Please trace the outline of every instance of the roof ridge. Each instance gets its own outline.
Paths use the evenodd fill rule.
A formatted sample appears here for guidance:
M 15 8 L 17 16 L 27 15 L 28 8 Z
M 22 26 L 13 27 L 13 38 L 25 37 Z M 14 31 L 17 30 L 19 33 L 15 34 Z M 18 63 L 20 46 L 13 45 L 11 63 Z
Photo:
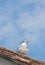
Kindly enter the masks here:
M 3 57 L 12 61 L 22 65 L 22 64 L 26 65 L 24 64 L 29 65 L 31 64 L 32 65 L 32 64 L 37 65 L 35 64 L 40 65 L 45 65 L 45 62 L 40 61 L 36 60 L 33 59 L 27 56 L 19 54 L 20 53 L 16 53 L 16 51 L 11 50 L 0 46 L 0 57 Z

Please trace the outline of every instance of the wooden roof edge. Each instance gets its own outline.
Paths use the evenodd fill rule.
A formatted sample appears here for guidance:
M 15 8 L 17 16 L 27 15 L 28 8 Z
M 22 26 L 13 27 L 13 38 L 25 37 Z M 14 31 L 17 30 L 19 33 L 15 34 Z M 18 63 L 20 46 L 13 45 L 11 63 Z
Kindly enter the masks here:
M 40 61 L 36 60 L 33 59 L 24 55 L 22 55 L 18 53 L 15 52 L 17 51 L 10 50 L 6 48 L 0 46 L 0 57 L 3 57 L 10 60 L 14 62 L 22 65 L 22 64 L 26 65 L 24 64 L 28 65 L 33 64 L 44 65 L 45 65 L 45 62 Z

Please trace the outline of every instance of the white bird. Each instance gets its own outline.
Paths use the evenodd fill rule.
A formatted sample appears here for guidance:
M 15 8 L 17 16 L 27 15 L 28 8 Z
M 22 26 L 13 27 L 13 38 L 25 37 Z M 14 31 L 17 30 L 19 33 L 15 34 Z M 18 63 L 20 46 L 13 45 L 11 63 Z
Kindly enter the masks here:
M 29 49 L 27 49 L 27 43 L 30 41 L 28 40 L 27 40 L 23 42 L 22 43 L 19 47 L 18 49 L 18 53 L 26 55 Z

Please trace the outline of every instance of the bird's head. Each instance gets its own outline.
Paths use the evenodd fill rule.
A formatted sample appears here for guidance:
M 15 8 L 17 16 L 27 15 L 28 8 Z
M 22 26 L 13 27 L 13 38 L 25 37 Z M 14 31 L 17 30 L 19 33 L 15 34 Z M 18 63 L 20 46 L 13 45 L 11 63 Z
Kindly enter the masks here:
M 24 41 L 26 44 L 31 41 L 28 39 Z

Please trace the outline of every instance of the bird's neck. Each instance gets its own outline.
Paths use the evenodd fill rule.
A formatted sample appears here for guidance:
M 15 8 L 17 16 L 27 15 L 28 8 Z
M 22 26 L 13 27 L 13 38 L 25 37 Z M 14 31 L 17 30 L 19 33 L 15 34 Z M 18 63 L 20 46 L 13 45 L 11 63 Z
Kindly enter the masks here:
M 28 44 L 25 43 L 23 43 L 21 44 L 26 46 Z

